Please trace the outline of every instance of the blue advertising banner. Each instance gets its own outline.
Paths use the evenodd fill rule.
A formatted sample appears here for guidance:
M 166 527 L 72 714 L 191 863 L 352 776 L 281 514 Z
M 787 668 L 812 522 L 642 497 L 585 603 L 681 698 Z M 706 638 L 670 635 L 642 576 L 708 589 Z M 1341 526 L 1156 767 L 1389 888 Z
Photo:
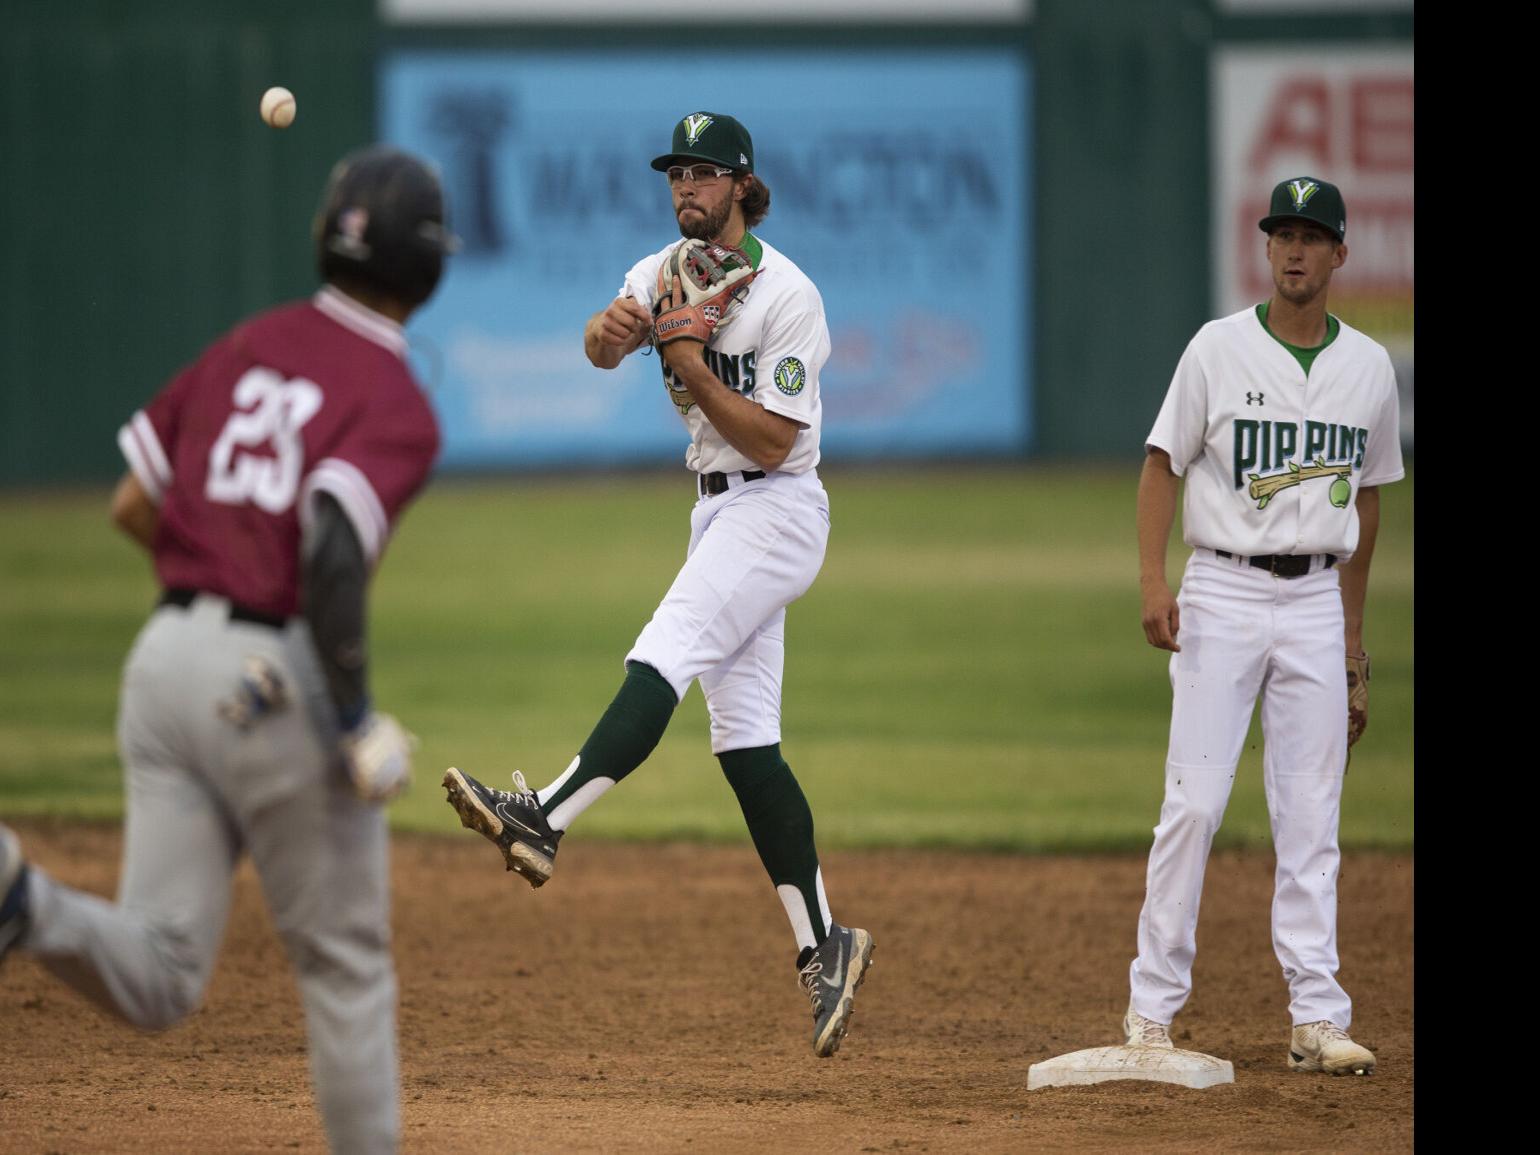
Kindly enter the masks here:
M 734 53 L 733 74 L 755 78 L 754 86 L 707 105 L 737 117 L 753 134 L 757 173 L 772 191 L 771 213 L 756 231 L 802 267 L 822 292 L 834 350 L 822 376 L 824 458 L 1022 451 L 1031 446 L 1032 287 L 1020 270 L 1032 268 L 1029 69 L 1016 50 L 837 53 L 753 51 Z M 677 67 L 649 53 L 397 52 L 383 60 L 381 80 L 381 136 L 436 161 L 444 173 L 454 229 L 464 241 L 435 299 L 413 320 L 414 363 L 428 384 L 445 433 L 444 464 L 458 467 L 620 463 L 683 456 L 685 435 L 653 355 L 633 354 L 615 371 L 593 369 L 582 354 L 583 323 L 614 297 L 629 266 L 678 237 L 665 179 L 648 165 L 668 148 L 674 123 L 697 108 L 680 102 Z

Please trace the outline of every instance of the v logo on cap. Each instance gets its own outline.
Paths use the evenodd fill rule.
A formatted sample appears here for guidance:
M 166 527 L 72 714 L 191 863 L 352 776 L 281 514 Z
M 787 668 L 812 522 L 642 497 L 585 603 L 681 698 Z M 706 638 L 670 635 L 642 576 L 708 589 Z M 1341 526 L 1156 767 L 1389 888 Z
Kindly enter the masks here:
M 1319 185 L 1312 181 L 1304 180 L 1294 180 L 1288 185 L 1295 209 L 1303 209 L 1308 202 L 1318 189 Z
M 685 130 L 687 142 L 692 146 L 697 144 L 702 133 L 713 122 L 713 118 L 703 113 L 697 113 L 687 116 L 682 122 Z

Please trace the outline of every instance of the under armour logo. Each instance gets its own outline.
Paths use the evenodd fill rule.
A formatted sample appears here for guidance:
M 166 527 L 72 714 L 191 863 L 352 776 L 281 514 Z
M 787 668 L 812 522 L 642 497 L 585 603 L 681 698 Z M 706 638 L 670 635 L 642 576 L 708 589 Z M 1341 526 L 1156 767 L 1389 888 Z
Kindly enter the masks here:
M 1248 391 L 1246 394 L 1247 404 L 1249 406 L 1254 403 L 1260 406 L 1264 404 L 1264 394 L 1260 392 L 1254 393 Z

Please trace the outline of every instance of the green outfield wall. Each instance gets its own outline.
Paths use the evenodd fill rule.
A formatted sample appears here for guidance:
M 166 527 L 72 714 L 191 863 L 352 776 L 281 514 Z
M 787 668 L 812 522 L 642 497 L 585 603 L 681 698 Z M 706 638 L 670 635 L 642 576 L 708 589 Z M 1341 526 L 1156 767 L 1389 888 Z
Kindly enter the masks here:
M 0 269 L 0 485 L 105 482 L 121 469 L 114 436 L 121 421 L 221 329 L 243 314 L 307 290 L 313 280 L 308 240 L 303 229 L 332 159 L 376 133 L 377 61 L 392 46 L 611 49 L 642 44 L 678 48 L 678 26 L 385 25 L 373 0 L 70 0 L 5 0 L 0 6 L 0 210 L 8 227 Z M 713 30 L 764 48 L 1006 45 L 1030 63 L 1032 252 L 1027 330 L 1035 457 L 1134 457 L 1185 341 L 1213 311 L 1211 60 L 1224 45 L 1412 45 L 1410 8 L 1287 10 L 1235 0 L 1039 0 L 1011 20 L 965 24 L 734 24 Z M 275 82 L 299 93 L 299 120 L 290 131 L 272 131 L 256 115 L 261 92 Z M 989 286 L 958 282 L 936 291 L 989 293 Z
M 0 265 L 0 483 L 52 483 L 111 477 L 122 468 L 114 438 L 119 425 L 163 380 L 241 314 L 306 290 L 313 279 L 304 222 L 335 156 L 373 135 L 373 61 L 377 36 L 373 0 L 160 0 L 135 4 L 118 0 L 4 0 L 0 12 L 0 212 L 7 228 Z M 294 129 L 279 133 L 258 119 L 259 96 L 274 83 L 305 94 Z

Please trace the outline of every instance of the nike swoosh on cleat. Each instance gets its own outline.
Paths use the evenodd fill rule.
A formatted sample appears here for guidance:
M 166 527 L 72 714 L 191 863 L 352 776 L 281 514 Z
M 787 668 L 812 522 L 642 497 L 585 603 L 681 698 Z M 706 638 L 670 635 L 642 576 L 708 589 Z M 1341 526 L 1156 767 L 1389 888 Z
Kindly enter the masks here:
M 835 990 L 839 990 L 842 985 L 845 967 L 845 960 L 843 955 L 839 955 L 838 964 L 831 976 L 822 978 L 822 981 Z
M 495 812 L 502 821 L 512 824 L 513 826 L 526 832 L 538 839 L 544 839 L 542 833 L 526 824 L 505 810 L 504 804 L 499 803 L 495 808 Z

